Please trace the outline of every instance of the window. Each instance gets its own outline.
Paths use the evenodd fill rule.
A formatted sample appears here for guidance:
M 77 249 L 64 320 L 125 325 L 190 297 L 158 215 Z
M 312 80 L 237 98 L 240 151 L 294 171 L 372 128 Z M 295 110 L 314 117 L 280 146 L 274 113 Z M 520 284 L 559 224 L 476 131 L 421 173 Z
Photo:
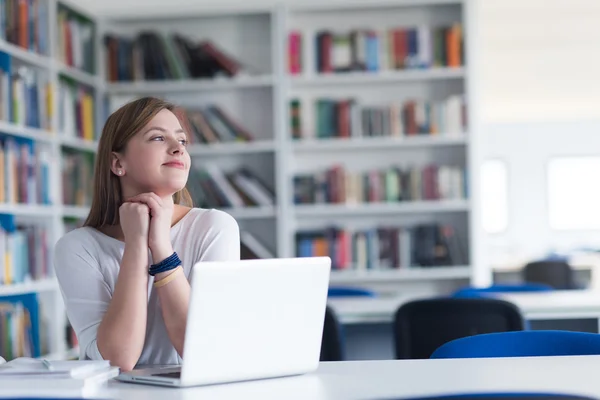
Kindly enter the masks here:
M 577 230 L 600 229 L 600 184 L 597 180 L 600 176 L 600 157 L 586 156 L 579 157 L 568 157 L 554 158 L 549 162 L 547 174 L 548 180 L 548 207 L 550 227 L 557 230 Z
M 481 173 L 481 194 L 482 216 L 482 222 L 484 230 L 488 233 L 499 233 L 504 231 L 508 225 L 508 174 L 505 162 L 500 160 L 488 160 L 483 163 Z

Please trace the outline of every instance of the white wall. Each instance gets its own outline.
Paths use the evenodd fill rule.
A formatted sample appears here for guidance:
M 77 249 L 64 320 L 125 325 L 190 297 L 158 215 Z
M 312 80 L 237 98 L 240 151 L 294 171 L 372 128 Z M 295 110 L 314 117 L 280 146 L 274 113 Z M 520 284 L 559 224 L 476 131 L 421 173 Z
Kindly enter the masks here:
M 600 117 L 600 53 L 596 50 L 600 41 L 600 1 L 594 0 L 480 0 L 478 9 L 479 45 L 478 54 L 481 58 L 480 84 L 481 116 L 485 122 L 528 121 Z
M 481 130 L 480 143 L 483 158 L 499 158 L 507 162 L 509 170 L 509 217 L 507 230 L 500 234 L 488 235 L 485 251 L 490 262 L 499 263 L 508 256 L 521 257 L 537 257 L 554 248 L 560 249 L 570 245 L 599 243 L 600 232 L 557 232 L 549 228 L 546 167 L 550 157 L 572 155 L 600 155 L 600 78 L 600 54 L 594 49 L 600 41 L 600 3 L 596 0 L 487 0 L 481 2 L 478 8 L 480 35 L 477 55 L 479 63 L 478 97 L 480 101 Z M 595 184 L 596 177 L 590 175 L 589 184 Z

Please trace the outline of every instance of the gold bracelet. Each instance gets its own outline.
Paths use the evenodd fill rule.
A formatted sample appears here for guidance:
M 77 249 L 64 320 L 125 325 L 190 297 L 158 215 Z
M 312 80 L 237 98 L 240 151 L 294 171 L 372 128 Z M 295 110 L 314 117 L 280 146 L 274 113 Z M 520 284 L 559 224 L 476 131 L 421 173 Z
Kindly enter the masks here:
M 182 271 L 182 267 L 178 266 L 175 271 L 170 274 L 166 277 L 158 281 L 154 282 L 154 287 L 158 288 L 163 286 L 167 284 L 176 278 L 179 272 Z

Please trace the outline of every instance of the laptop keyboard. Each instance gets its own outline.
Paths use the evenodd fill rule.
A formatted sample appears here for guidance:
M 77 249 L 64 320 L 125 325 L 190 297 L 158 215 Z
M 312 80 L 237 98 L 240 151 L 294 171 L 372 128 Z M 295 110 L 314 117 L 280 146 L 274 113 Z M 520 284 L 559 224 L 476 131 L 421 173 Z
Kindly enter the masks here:
M 172 372 L 168 373 L 163 373 L 151 374 L 154 376 L 170 378 L 176 379 L 180 379 L 180 372 Z

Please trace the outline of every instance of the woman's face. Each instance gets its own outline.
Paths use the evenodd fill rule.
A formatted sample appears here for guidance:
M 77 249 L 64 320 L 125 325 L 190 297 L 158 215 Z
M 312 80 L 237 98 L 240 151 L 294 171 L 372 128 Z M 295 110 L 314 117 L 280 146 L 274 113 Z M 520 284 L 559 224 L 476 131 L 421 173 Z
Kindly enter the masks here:
M 187 144 L 187 137 L 177 117 L 171 111 L 163 109 L 127 143 L 125 151 L 121 154 L 117 155 L 118 161 L 113 161 L 113 172 L 121 176 L 123 194 L 127 197 L 133 196 L 140 193 L 153 192 L 162 197 L 171 195 L 185 187 L 188 178 L 191 160 L 186 148 Z

